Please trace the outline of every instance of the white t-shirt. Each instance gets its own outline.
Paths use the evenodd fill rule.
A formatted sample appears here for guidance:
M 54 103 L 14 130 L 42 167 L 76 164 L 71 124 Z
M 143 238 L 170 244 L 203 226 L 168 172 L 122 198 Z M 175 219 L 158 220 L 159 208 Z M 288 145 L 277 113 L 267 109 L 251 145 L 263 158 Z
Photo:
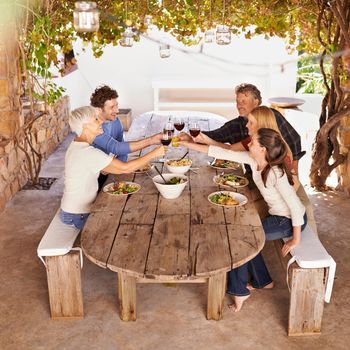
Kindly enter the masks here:
M 98 189 L 98 178 L 101 170 L 110 164 L 113 158 L 112 156 L 107 155 L 102 151 L 91 146 L 85 142 L 79 142 L 73 141 L 68 148 L 65 157 L 65 178 L 64 191 L 61 203 L 61 207 L 65 212 L 77 214 L 86 213 L 90 213 L 91 205 L 96 197 Z
M 305 208 L 301 202 L 294 189 L 289 183 L 286 173 L 282 174 L 281 170 L 276 166 L 269 171 L 265 188 L 261 175 L 261 171 L 257 170 L 258 165 L 254 159 L 250 156 L 249 152 L 236 152 L 231 150 L 227 150 L 216 146 L 209 146 L 208 155 L 216 158 L 234 161 L 249 164 L 252 170 L 253 179 L 269 208 L 269 214 L 274 215 L 283 216 L 291 218 L 293 226 L 301 226 L 304 222 L 303 217 L 305 213 Z

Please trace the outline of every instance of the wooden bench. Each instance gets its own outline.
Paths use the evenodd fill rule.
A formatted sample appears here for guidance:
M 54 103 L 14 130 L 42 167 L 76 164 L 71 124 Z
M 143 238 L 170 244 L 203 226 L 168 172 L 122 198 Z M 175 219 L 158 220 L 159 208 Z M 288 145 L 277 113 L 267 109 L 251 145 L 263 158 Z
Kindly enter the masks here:
M 73 247 L 80 230 L 62 223 L 59 216 L 60 209 L 59 209 L 43 236 L 37 249 L 38 256 L 42 261 L 46 267 L 50 307 L 52 319 L 63 319 L 61 318 L 79 319 L 83 318 L 83 304 L 81 282 L 82 252 L 80 247 Z
M 287 274 L 287 282 L 290 293 L 290 298 L 288 324 L 288 335 L 292 336 L 320 334 L 324 305 L 324 301 L 329 302 L 331 295 L 336 264 L 332 257 L 329 255 L 317 236 L 317 230 L 311 203 L 302 186 L 300 186 L 297 193 L 302 202 L 305 206 L 308 218 L 308 224 L 302 233 L 301 243 L 295 248 L 286 257 L 282 257 L 281 251 L 284 241 L 279 239 L 274 242 L 278 255 Z M 257 196 L 256 207 L 262 219 L 265 215 L 266 211 L 263 200 Z

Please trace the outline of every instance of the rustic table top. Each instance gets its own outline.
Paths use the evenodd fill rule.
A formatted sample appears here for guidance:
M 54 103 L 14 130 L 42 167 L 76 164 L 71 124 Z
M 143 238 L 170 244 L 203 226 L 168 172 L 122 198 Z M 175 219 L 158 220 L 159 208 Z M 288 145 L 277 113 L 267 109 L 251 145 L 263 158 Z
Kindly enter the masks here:
M 248 197 L 248 204 L 238 207 L 226 208 L 210 204 L 207 198 L 210 193 L 224 189 L 214 183 L 213 178 L 219 171 L 208 166 L 209 156 L 191 151 L 189 155 L 192 161 L 197 173 L 188 172 L 189 182 L 179 198 L 170 200 L 162 197 L 147 174 L 128 174 L 109 177 L 109 182 L 116 180 L 134 181 L 142 186 L 140 192 L 127 196 L 113 196 L 102 192 L 98 195 L 82 234 L 82 248 L 87 258 L 97 265 L 118 272 L 125 272 L 134 277 L 167 280 L 189 280 L 201 277 L 208 277 L 220 272 L 228 271 L 250 260 L 263 248 L 265 238 L 260 219 L 252 201 L 252 196 L 248 187 L 236 190 Z M 149 114 L 135 119 L 130 129 L 129 136 L 137 139 L 161 131 L 165 118 Z M 202 120 L 204 130 L 205 124 L 210 130 L 219 126 L 213 120 Z M 173 155 L 184 154 L 185 148 L 171 149 L 170 159 Z M 161 168 L 161 163 L 156 166 Z

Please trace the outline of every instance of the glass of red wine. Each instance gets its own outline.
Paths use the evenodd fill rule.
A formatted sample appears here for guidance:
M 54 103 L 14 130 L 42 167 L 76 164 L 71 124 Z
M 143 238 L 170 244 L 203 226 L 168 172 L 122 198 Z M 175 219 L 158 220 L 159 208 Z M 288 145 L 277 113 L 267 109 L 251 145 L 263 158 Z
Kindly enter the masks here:
M 162 134 L 161 143 L 165 146 L 169 146 L 172 140 L 172 134 L 170 130 L 166 129 L 164 129 Z M 160 162 L 162 162 L 166 161 L 166 157 L 159 159 Z
M 175 128 L 174 129 L 174 124 L 172 122 L 168 121 L 165 125 L 163 132 L 164 133 L 168 132 L 167 133 L 169 134 L 170 138 L 174 136 Z
M 194 137 L 198 136 L 201 130 L 200 131 L 200 127 L 198 123 L 197 122 L 193 122 L 189 124 L 189 131 L 191 136 Z
M 174 122 L 174 126 L 176 130 L 180 132 L 181 131 L 183 130 L 185 126 L 185 122 L 180 118 L 176 118 Z

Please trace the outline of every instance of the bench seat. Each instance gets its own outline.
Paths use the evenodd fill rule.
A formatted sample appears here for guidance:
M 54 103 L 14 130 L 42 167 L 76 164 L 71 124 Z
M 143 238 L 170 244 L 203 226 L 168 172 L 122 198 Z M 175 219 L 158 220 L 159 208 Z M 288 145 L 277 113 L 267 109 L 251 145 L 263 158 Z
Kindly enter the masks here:
M 61 210 L 59 208 L 41 240 L 37 249 L 37 254 L 44 264 L 46 268 L 51 316 L 54 319 L 71 318 L 83 318 L 83 309 L 81 280 L 81 269 L 83 261 L 81 248 L 73 246 L 79 234 L 80 230 L 61 222 L 59 215 Z
M 327 276 L 325 295 L 324 299 L 328 304 L 330 301 L 332 290 L 336 267 L 336 264 L 334 260 L 328 253 L 322 244 L 317 235 L 308 224 L 306 226 L 301 235 L 301 241 L 299 245 L 291 250 L 290 255 L 291 253 L 292 257 L 289 261 L 287 267 L 287 271 L 289 270 L 289 266 L 295 261 L 301 268 L 329 268 L 328 277 Z M 288 281 L 288 272 L 287 274 L 287 283 Z M 285 242 L 289 239 L 284 239 Z

